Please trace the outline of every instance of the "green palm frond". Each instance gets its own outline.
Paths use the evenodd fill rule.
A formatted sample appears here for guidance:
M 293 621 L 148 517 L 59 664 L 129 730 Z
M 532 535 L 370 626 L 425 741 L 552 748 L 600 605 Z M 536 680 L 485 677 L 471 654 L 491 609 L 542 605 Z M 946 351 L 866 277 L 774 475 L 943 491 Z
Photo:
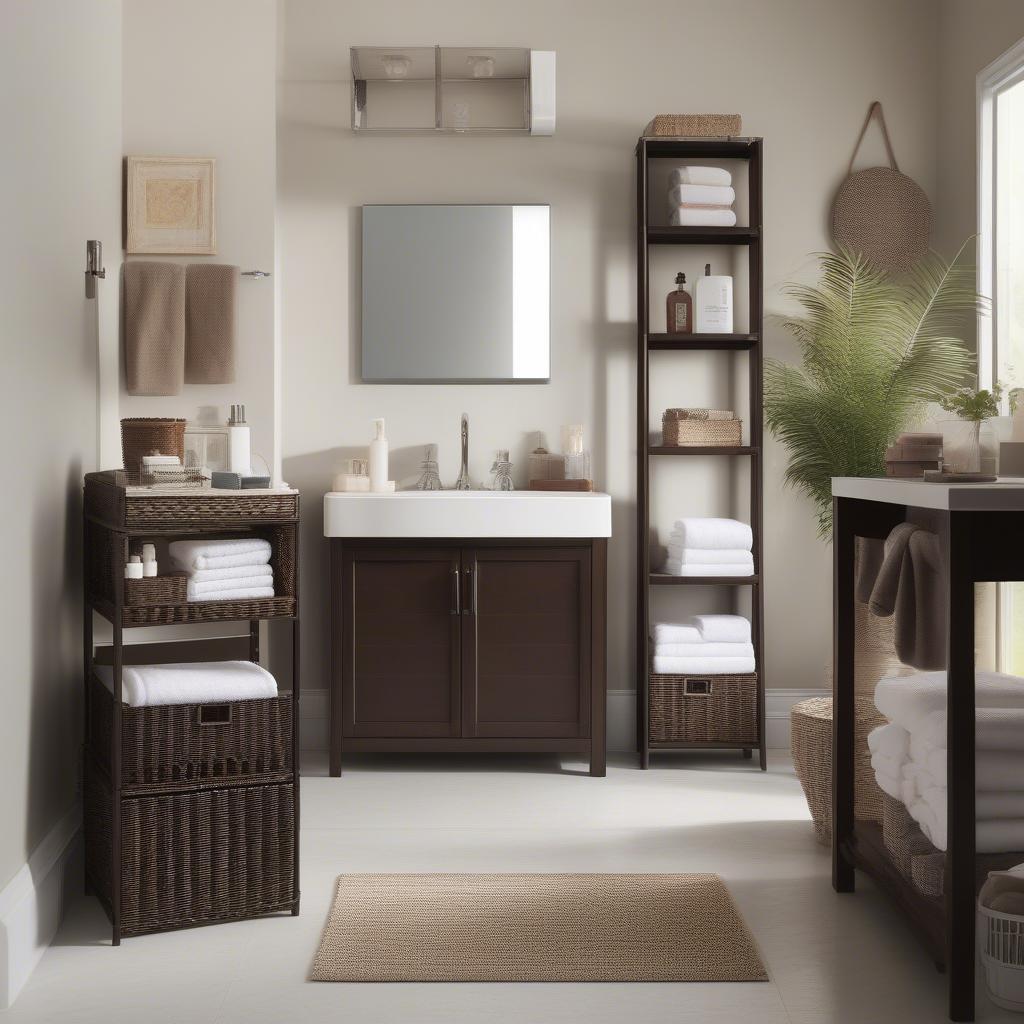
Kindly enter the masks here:
M 820 536 L 831 535 L 831 478 L 835 476 L 874 476 L 884 472 L 884 452 L 927 402 L 935 401 L 964 383 L 972 369 L 972 356 L 960 338 L 973 317 L 986 307 L 975 289 L 973 269 L 965 259 L 966 243 L 950 264 L 931 252 L 903 277 L 895 278 L 871 266 L 859 255 L 842 250 L 820 254 L 821 276 L 817 285 L 792 285 L 785 291 L 802 306 L 802 314 L 782 320 L 800 346 L 801 366 L 790 366 L 773 359 L 765 362 L 765 423 L 789 451 L 785 482 L 810 497 L 816 508 Z

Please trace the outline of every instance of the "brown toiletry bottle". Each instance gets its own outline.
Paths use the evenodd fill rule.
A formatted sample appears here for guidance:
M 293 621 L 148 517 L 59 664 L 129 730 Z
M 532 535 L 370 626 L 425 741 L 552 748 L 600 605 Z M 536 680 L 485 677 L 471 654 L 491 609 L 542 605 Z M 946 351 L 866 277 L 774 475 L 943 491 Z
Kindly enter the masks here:
M 668 294 L 667 301 L 667 333 L 691 333 L 693 329 L 692 322 L 692 296 L 685 290 L 686 276 L 681 272 L 676 275 L 677 288 Z

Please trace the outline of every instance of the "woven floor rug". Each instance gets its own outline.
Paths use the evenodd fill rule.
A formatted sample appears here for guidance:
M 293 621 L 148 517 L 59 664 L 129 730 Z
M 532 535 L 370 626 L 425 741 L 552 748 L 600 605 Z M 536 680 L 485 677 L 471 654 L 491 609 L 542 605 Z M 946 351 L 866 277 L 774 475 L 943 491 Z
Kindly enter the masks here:
M 353 874 L 339 876 L 335 897 L 312 969 L 311 980 L 344 982 L 619 981 L 764 981 L 768 978 L 752 938 L 720 877 L 712 874 Z

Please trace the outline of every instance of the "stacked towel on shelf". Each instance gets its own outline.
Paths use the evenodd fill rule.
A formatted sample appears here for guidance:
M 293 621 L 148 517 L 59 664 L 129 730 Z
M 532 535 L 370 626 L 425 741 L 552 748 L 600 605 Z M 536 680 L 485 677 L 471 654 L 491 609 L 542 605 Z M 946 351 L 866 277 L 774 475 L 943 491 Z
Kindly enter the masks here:
M 875 779 L 882 790 L 905 805 L 928 839 L 940 850 L 947 849 L 947 697 L 945 672 L 930 672 L 902 677 L 884 677 L 875 689 L 875 705 L 890 721 L 867 735 Z M 976 672 L 975 784 L 976 788 L 976 844 L 978 852 L 988 853 L 1024 850 L 1024 678 L 993 672 Z
M 656 623 L 651 630 L 652 652 L 652 671 L 657 674 L 690 675 L 739 674 L 755 672 L 755 660 L 749 620 L 740 615 L 710 614 L 695 616 L 681 623 Z
M 753 576 L 752 533 L 750 526 L 735 520 L 703 517 L 677 519 L 668 541 L 668 557 L 662 571 L 670 575 L 719 577 L 724 576 Z
M 669 192 L 670 224 L 674 226 L 715 226 L 730 227 L 735 225 L 737 220 L 733 207 L 735 196 L 730 172 L 723 168 L 696 165 L 675 168 L 669 175 Z
M 140 707 L 192 703 L 216 703 L 276 697 L 279 691 L 274 676 L 258 665 L 247 661 L 220 661 L 174 664 L 124 666 L 122 670 L 122 702 L 132 707 Z M 107 688 L 113 693 L 113 669 L 108 665 L 94 665 L 94 673 Z
M 261 599 L 275 596 L 273 570 L 269 563 L 272 551 L 270 543 L 262 538 L 243 538 L 231 540 L 197 540 L 175 541 L 169 545 L 169 553 L 174 566 L 188 573 L 187 596 L 188 601 L 207 601 Z

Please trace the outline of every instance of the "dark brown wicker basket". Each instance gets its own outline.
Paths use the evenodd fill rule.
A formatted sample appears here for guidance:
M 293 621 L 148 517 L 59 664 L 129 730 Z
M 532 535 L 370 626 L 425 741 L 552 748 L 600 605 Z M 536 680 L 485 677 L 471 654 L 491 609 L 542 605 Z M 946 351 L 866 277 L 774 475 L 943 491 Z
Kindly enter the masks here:
M 295 812 L 293 787 L 290 783 L 250 787 L 222 788 L 183 793 L 122 799 L 121 830 L 122 866 L 121 891 L 121 932 L 127 936 L 197 924 L 249 918 L 293 909 L 296 901 L 294 859 Z M 86 875 L 109 914 L 112 906 L 112 793 L 101 776 L 91 766 L 85 776 Z
M 703 743 L 716 742 L 754 746 L 758 745 L 758 694 L 756 673 L 747 674 L 688 676 L 651 673 L 649 677 L 649 730 L 651 742 Z
M 172 572 L 160 576 L 137 579 L 124 579 L 125 602 L 125 606 L 171 605 L 184 603 L 187 599 L 187 574 L 180 572 Z
M 244 783 L 249 784 L 284 780 L 293 769 L 291 694 L 276 697 L 217 704 L 189 704 L 134 708 L 122 705 L 122 786 L 126 789 L 169 787 L 178 790 L 189 787 Z M 89 745 L 100 763 L 109 764 L 112 760 L 113 694 L 94 675 L 89 682 Z
M 896 867 L 905 878 L 910 879 L 913 858 L 920 855 L 936 853 L 935 848 L 923 833 L 918 824 L 911 816 L 903 803 L 887 794 L 883 793 L 882 804 L 882 835 L 885 848 Z
M 121 419 L 121 433 L 123 464 L 128 473 L 141 475 L 143 456 L 156 454 L 175 456 L 184 464 L 184 435 L 186 423 L 184 419 L 168 418 L 132 417 Z

